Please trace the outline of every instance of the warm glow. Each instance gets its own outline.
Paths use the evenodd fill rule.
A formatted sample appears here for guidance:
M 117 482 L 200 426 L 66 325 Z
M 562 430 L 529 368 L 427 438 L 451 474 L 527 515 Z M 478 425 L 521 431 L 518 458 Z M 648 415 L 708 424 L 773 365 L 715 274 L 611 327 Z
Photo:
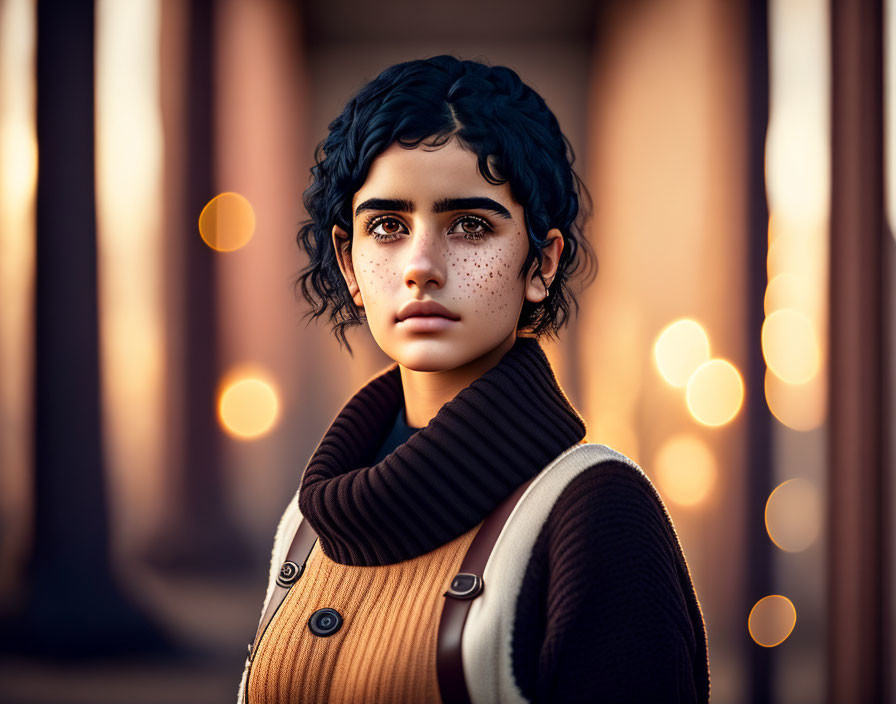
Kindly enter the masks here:
M 786 597 L 779 595 L 770 595 L 759 600 L 752 609 L 748 618 L 748 629 L 751 636 L 756 643 L 764 647 L 775 647 L 784 641 L 794 629 L 796 621 L 796 612 L 793 603 Z
M 28 543 L 28 532 L 32 524 L 33 460 L 33 379 L 34 351 L 35 199 L 37 168 L 35 97 L 35 0 L 7 0 L 0 3 L 0 419 L 0 516 L 4 525 L 0 532 L 0 588 L 18 578 Z
M 795 385 L 784 382 L 769 370 L 765 372 L 765 395 L 768 407 L 777 420 L 793 430 L 806 431 L 818 428 L 823 422 L 826 416 L 826 397 L 827 383 L 823 374 L 817 374 L 804 384 Z
M 773 278 L 767 285 L 764 303 L 764 311 L 766 316 L 777 310 L 785 308 L 791 308 L 803 312 L 808 315 L 814 310 L 813 296 L 808 283 L 804 276 L 792 273 L 781 273 Z
M 830 187 L 830 52 L 828 3 L 818 0 L 799 1 L 779 0 L 769 3 L 769 114 L 765 158 L 766 186 L 769 210 L 789 221 L 807 223 L 825 221 L 828 216 Z
M 886 0 L 884 14 L 884 38 L 883 42 L 884 64 L 883 74 L 884 92 L 883 106 L 884 120 L 884 139 L 885 173 L 884 182 L 885 190 L 885 212 L 891 236 L 896 240 L 896 10 L 893 0 Z
M 654 357 L 658 370 L 668 383 L 676 387 L 684 387 L 695 370 L 709 359 L 710 351 L 708 336 L 700 324 L 690 319 L 680 319 L 667 326 L 658 336 L 654 345 Z
M 817 222 L 827 217 L 828 199 L 830 181 L 827 137 L 825 127 L 816 120 L 810 120 L 801 105 L 788 104 L 779 106 L 770 116 L 766 145 L 766 180 L 770 209 L 783 215 L 788 219 Z
M 818 537 L 820 530 L 822 505 L 818 487 L 807 479 L 793 479 L 784 482 L 772 492 L 766 504 L 765 515 L 766 529 L 771 540 L 781 549 L 790 552 L 802 551 L 809 547 Z
M 126 546 L 148 534 L 162 502 L 163 482 L 166 387 L 163 236 L 161 212 L 163 135 L 159 95 L 160 5 L 158 0 L 134 0 L 127 3 L 103 0 L 96 4 L 96 76 L 95 95 L 98 311 L 100 336 L 104 440 L 109 461 L 110 486 L 115 495 L 110 503 L 116 516 L 115 538 Z
M 813 326 L 805 314 L 793 309 L 780 309 L 768 315 L 763 325 L 761 333 L 761 342 L 766 364 L 777 376 L 787 383 L 800 384 L 807 382 L 817 374 L 820 366 L 820 350 Z
M 588 442 L 593 442 L 605 445 L 612 448 L 638 462 L 639 453 L 639 442 L 637 434 L 632 423 L 626 419 L 623 413 L 602 415 L 589 424 L 589 437 Z
M 253 235 L 256 223 L 254 211 L 249 201 L 241 195 L 233 192 L 226 192 L 214 197 L 203 209 L 199 218 L 199 228 L 201 236 L 208 246 L 217 251 L 233 251 L 245 245 Z
M 242 439 L 254 439 L 267 433 L 273 426 L 277 419 L 279 408 L 278 396 L 271 383 L 256 377 L 238 379 L 226 384 L 219 398 L 218 408 L 220 423 L 232 435 Z
M 29 115 L 27 102 L 34 89 L 26 89 L 24 95 L 17 100 L 9 100 L 13 104 L 0 115 L 0 153 L 2 172 L 0 179 L 2 186 L 2 202 L 7 207 L 15 208 L 16 204 L 26 203 L 33 198 L 36 186 L 38 156 L 36 134 L 34 130 L 33 116 Z M 9 48 L 21 50 L 14 41 Z
M 820 226 L 807 229 L 798 227 L 796 223 L 784 223 L 779 219 L 776 223 L 777 234 L 774 241 L 770 243 L 767 256 L 767 275 L 770 280 L 783 273 L 796 273 L 804 277 L 807 283 L 817 279 L 818 273 L 823 266 L 826 249 L 825 230 Z
M 744 394 L 744 385 L 740 374 L 734 365 L 724 359 L 712 359 L 701 365 L 692 375 L 687 383 L 686 398 L 689 411 L 696 420 L 704 425 L 719 426 L 728 422 L 736 416 L 742 405 Z
M 661 446 L 656 455 L 654 461 L 657 482 L 663 497 L 681 505 L 690 506 L 702 502 L 714 485 L 717 473 L 716 461 L 712 451 L 700 438 L 690 434 L 680 434 L 669 439 Z

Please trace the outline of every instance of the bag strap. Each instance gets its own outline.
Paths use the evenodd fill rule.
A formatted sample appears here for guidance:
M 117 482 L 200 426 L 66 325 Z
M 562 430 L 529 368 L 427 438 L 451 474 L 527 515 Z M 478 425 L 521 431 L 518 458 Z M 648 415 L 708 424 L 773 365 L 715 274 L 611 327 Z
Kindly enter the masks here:
M 532 477 L 521 485 L 488 515 L 474 537 L 467 551 L 458 573 L 452 581 L 448 591 L 444 592 L 445 599 L 438 629 L 437 654 L 437 672 L 439 687 L 443 704 L 471 704 L 463 670 L 462 649 L 461 650 L 463 630 L 472 601 L 482 593 L 485 587 L 483 579 L 484 570 L 496 542 L 510 514 L 525 491 L 536 477 Z

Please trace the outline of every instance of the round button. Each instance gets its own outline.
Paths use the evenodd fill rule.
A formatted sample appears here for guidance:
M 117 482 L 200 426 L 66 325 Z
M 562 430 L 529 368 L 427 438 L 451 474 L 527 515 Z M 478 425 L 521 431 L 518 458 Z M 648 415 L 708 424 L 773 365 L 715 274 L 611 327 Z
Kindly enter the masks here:
M 308 624 L 312 633 L 321 637 L 326 637 L 331 635 L 339 630 L 343 622 L 343 620 L 339 612 L 331 608 L 322 608 L 314 612 L 309 619 Z
M 287 588 L 296 582 L 301 575 L 302 569 L 299 565 L 291 561 L 285 561 L 280 570 L 276 581 L 279 586 Z

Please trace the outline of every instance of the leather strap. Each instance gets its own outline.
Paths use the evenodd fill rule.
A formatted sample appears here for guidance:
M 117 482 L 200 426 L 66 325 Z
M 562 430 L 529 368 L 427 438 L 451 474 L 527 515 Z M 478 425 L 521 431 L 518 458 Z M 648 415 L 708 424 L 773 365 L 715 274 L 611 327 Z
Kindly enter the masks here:
M 282 603 L 293 584 L 302 576 L 309 556 L 318 537 L 307 521 L 302 518 L 280 571 L 271 598 L 258 626 L 255 638 L 248 651 L 248 663 L 252 662 L 261 639 L 267 627 Z
M 486 587 L 482 579 L 485 567 L 496 541 L 514 507 L 535 477 L 531 477 L 514 491 L 485 518 L 468 549 L 457 575 L 446 593 L 438 630 L 437 655 L 437 672 L 440 691 L 443 704 L 471 704 L 463 668 L 461 645 L 463 630 L 472 600 L 479 596 Z

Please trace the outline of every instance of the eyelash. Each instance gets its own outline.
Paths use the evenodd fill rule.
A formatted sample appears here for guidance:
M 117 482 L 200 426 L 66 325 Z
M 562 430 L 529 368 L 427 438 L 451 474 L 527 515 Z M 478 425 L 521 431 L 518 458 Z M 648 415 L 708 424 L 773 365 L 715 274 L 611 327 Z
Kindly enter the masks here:
M 375 216 L 368 219 L 365 224 L 365 229 L 370 236 L 376 241 L 381 242 L 389 242 L 394 241 L 399 233 L 384 234 L 378 233 L 374 233 L 373 230 L 377 225 L 387 221 L 392 221 L 402 224 L 398 218 L 388 215 L 382 216 Z M 459 223 L 466 221 L 471 221 L 481 226 L 481 232 L 476 233 L 464 232 L 464 238 L 473 241 L 478 241 L 484 239 L 487 234 L 491 233 L 493 229 L 487 221 L 477 216 L 471 215 L 464 215 L 457 219 L 451 227 L 452 231 Z

